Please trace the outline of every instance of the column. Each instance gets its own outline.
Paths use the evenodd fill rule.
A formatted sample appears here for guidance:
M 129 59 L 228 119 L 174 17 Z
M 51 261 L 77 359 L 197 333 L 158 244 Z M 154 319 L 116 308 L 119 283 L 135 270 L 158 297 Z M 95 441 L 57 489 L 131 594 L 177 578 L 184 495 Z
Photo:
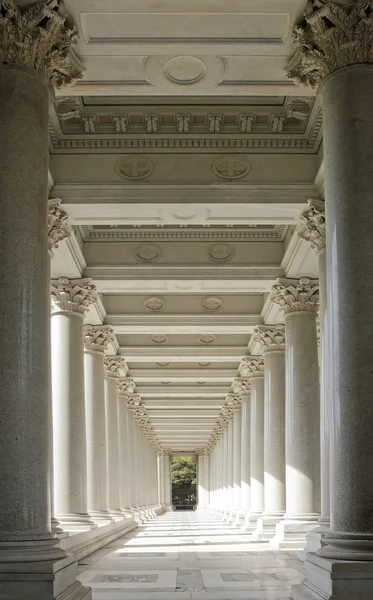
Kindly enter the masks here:
M 138 508 L 138 478 L 139 474 L 138 469 L 138 458 L 136 440 L 136 432 L 137 424 L 134 420 L 133 405 L 131 409 L 128 399 L 127 410 L 127 444 L 124 443 L 122 453 L 123 459 L 123 463 L 128 471 L 128 481 L 122 476 L 122 488 L 121 497 L 124 499 L 129 492 L 129 499 L 131 512 L 137 522 L 141 522 L 140 517 L 140 513 Z M 126 459 L 123 454 L 124 452 L 129 459 L 126 464 Z M 134 391 L 135 387 L 132 388 Z
M 255 538 L 262 540 L 272 539 L 276 532 L 276 526 L 284 515 L 286 507 L 285 482 L 285 327 L 282 323 L 277 325 L 262 325 L 256 328 L 254 335 L 256 340 L 260 345 L 263 353 L 264 363 L 264 513 L 258 520 Z
M 203 458 L 204 464 L 204 471 L 205 479 L 204 477 L 205 497 L 205 505 L 206 509 L 209 506 L 210 502 L 210 457 L 209 452 L 207 448 L 204 448 L 204 454 Z
M 307 541 L 306 552 L 314 552 L 321 547 L 321 542 L 324 535 L 330 528 L 330 446 L 331 424 L 331 390 L 329 391 L 330 368 L 329 333 L 327 302 L 326 242 L 325 227 L 325 210 L 324 201 L 313 199 L 308 201 L 309 207 L 301 214 L 301 224 L 297 230 L 298 236 L 308 241 L 315 250 L 318 256 L 319 272 L 320 304 L 319 316 L 320 326 L 320 442 L 321 464 L 321 514 L 317 527 L 307 534 Z
M 172 509 L 171 483 L 171 479 L 170 460 L 171 453 L 168 451 L 164 451 L 164 485 L 165 507 L 165 511 L 171 511 Z
M 319 393 L 319 374 L 316 325 L 316 313 L 318 308 L 319 294 L 318 280 L 303 278 L 299 280 L 282 279 L 273 287 L 272 300 L 280 306 L 285 315 L 286 338 L 285 343 L 286 393 L 286 421 L 285 425 L 286 435 L 285 447 L 286 463 L 286 512 L 283 520 L 278 524 L 274 543 L 279 547 L 303 548 L 306 543 L 306 535 L 315 525 L 319 517 L 320 503 L 320 416 Z
M 87 479 L 88 501 L 88 511 L 93 521 L 99 525 L 111 523 L 112 519 L 109 514 L 107 503 L 107 458 L 105 412 L 104 363 L 104 353 L 110 343 L 114 338 L 113 328 L 103 325 L 98 326 L 84 325 L 84 377 L 87 437 Z
M 51 282 L 52 309 L 51 324 L 52 395 L 53 410 L 54 499 L 56 515 L 63 529 L 69 531 L 83 531 L 91 528 L 95 525 L 88 515 L 87 492 L 87 463 L 86 422 L 84 392 L 84 360 L 83 337 L 83 318 L 89 306 L 97 300 L 96 288 L 90 279 L 71 280 L 62 278 Z
M 198 509 L 205 509 L 205 490 L 204 483 L 205 475 L 204 452 L 204 448 L 196 450 L 197 460 L 197 491 Z
M 251 395 L 250 434 L 250 481 L 251 503 L 249 519 L 249 524 L 256 526 L 258 518 L 262 515 L 264 508 L 264 362 L 262 357 L 257 357 L 251 356 L 248 363 L 249 368 L 245 375 L 249 375 L 249 380 L 251 384 Z
M 0 126 L 1 134 L 0 157 L 0 290 L 1 360 L 0 479 L 1 483 L 0 506 L 0 551 L 1 595 L 5 598 L 37 597 L 41 600 L 59 597 L 90 598 L 89 592 L 76 581 L 75 560 L 60 549 L 56 536 L 51 532 L 50 479 L 50 417 L 51 411 L 49 387 L 49 313 L 50 301 L 48 271 L 47 221 L 48 171 L 48 109 L 53 97 L 52 85 L 65 85 L 80 75 L 70 64 L 67 55 L 76 37 L 65 26 L 65 18 L 58 5 L 38 9 L 2 3 L 0 18 L 2 32 L 6 18 L 7 34 L 0 38 L 2 61 L 0 68 Z
M 241 405 L 234 409 L 233 426 L 233 504 L 235 516 L 235 520 L 238 524 L 240 518 L 241 498 Z
M 372 347 L 372 313 L 370 309 L 373 287 L 372 205 L 371 200 L 373 157 L 371 150 L 373 121 L 372 7 L 370 3 L 339 3 L 328 0 L 322 7 L 310 5 L 304 22 L 299 29 L 297 40 L 300 62 L 291 65 L 289 75 L 315 88 L 320 82 L 324 118 L 325 188 L 328 289 L 327 298 L 330 321 L 330 387 L 332 400 L 331 471 L 331 525 L 317 554 L 307 554 L 307 588 L 313 587 L 315 597 L 343 599 L 350 598 L 370 598 L 373 585 L 373 514 L 372 509 L 373 483 L 368 458 L 373 455 L 373 419 L 372 404 L 373 372 L 371 363 Z M 292 590 L 293 597 L 298 597 L 303 589 Z M 307 35 L 307 44 L 302 43 Z
M 119 520 L 123 518 L 123 514 L 120 508 L 120 486 L 119 482 L 121 473 L 120 468 L 119 435 L 119 430 L 120 424 L 118 406 L 117 381 L 121 374 L 122 367 L 126 364 L 124 358 L 120 356 L 104 356 L 105 374 L 105 378 L 104 382 L 105 390 L 105 414 L 107 450 L 106 455 L 107 485 L 107 505 L 110 516 L 115 520 Z
M 164 459 L 163 450 L 160 450 L 158 454 L 158 462 L 157 460 L 158 467 L 158 501 L 160 505 L 161 505 L 163 509 L 165 505 L 164 494 Z
M 250 509 L 251 496 L 250 489 L 250 414 L 251 410 L 250 395 L 250 381 L 244 377 L 234 379 L 232 386 L 233 391 L 238 397 L 241 405 L 240 418 L 241 431 L 240 432 L 240 473 L 238 477 L 240 484 L 240 490 L 239 507 L 237 524 L 241 523 L 244 530 L 248 526 L 248 522 Z M 240 364 L 239 371 L 242 374 L 241 368 L 243 363 Z
M 138 394 L 134 394 L 135 384 L 133 379 L 120 377 L 117 381 L 118 399 L 118 420 L 119 442 L 119 479 L 118 477 L 120 509 L 122 513 L 127 517 L 133 516 L 131 497 L 133 483 L 131 465 L 133 462 L 133 455 L 134 451 L 129 428 L 130 413 L 133 407 L 141 403 L 141 399 Z

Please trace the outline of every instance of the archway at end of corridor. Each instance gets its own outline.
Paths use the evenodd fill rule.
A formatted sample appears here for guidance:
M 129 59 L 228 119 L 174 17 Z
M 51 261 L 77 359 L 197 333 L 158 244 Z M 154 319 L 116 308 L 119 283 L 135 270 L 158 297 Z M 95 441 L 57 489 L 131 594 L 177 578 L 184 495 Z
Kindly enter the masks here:
M 197 469 L 196 458 L 193 456 L 176 456 L 172 456 L 171 465 L 172 499 L 172 503 L 175 510 L 193 510 L 196 508 L 197 500 L 197 494 L 196 490 L 197 480 Z

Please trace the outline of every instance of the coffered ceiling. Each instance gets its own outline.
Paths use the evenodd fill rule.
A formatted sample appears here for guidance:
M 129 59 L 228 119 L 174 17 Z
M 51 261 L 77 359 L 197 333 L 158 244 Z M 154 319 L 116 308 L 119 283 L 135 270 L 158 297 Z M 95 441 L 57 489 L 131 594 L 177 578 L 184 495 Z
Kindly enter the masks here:
M 81 35 L 74 59 L 84 67 L 84 78 L 73 87 L 60 91 L 50 111 L 51 197 L 59 197 L 75 231 L 71 239 L 60 244 L 52 261 L 52 277 L 92 277 L 100 294 L 99 303 L 88 312 L 86 323 L 112 325 L 117 339 L 110 351 L 124 355 L 162 447 L 190 453 L 205 445 L 243 357 L 258 352 L 250 337 L 256 324 L 277 322 L 282 319 L 269 294 L 277 276 L 317 275 L 317 258 L 308 244 L 297 237 L 295 229 L 308 198 L 322 195 L 322 115 L 320 102 L 309 90 L 297 88 L 286 76 L 284 68 L 293 53 L 290 32 L 305 7 L 305 0 L 182 0 L 65 0 L 67 8 Z

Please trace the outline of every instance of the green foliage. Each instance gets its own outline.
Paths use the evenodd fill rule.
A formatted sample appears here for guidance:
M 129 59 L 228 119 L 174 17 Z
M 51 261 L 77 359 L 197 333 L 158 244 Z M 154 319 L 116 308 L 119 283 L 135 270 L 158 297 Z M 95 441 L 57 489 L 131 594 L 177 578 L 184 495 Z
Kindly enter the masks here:
M 191 491 L 194 491 L 196 487 L 196 460 L 192 457 L 173 457 L 171 467 L 171 471 L 172 483 L 173 489 L 180 489 L 191 488 Z

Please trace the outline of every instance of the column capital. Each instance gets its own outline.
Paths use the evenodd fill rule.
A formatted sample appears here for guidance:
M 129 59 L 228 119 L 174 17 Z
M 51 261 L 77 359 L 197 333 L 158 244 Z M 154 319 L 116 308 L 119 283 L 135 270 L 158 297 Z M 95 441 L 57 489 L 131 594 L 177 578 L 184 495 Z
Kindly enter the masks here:
M 197 450 L 196 448 L 196 452 L 195 450 L 197 456 L 204 456 L 205 450 L 204 448 L 198 448 Z
M 53 249 L 58 247 L 59 243 L 70 236 L 72 232 L 72 229 L 68 222 L 68 215 L 60 208 L 61 200 L 59 199 L 48 199 L 48 250 L 52 256 L 53 254 Z
M 126 394 L 127 400 L 127 408 L 131 410 L 133 410 L 141 406 L 142 404 L 141 398 L 140 394 L 136 393 Z
M 173 454 L 171 449 L 164 449 L 163 451 L 163 455 L 166 456 L 170 457 Z
M 254 333 L 254 339 L 260 344 L 263 354 L 270 352 L 277 351 L 285 351 L 285 325 L 280 323 L 275 325 L 260 325 L 255 328 Z
M 230 420 L 231 419 L 233 418 L 234 414 L 234 408 L 230 406 L 223 406 L 221 409 L 220 414 L 224 417 Z
M 134 407 L 130 407 L 133 411 L 133 417 L 135 421 L 143 420 L 148 422 L 149 420 L 146 409 L 144 405 L 139 405 Z
M 91 279 L 76 279 L 70 280 L 66 278 L 60 278 L 59 280 L 51 280 L 52 314 L 64 312 L 76 313 L 84 315 L 88 309 L 90 305 L 97 301 L 98 296 L 96 288 Z
M 83 336 L 84 342 L 84 351 L 99 352 L 104 353 L 109 345 L 115 338 L 114 331 L 110 326 L 104 325 L 84 325 L 84 332 Z
M 131 394 L 134 394 L 136 387 L 136 385 L 134 379 L 130 378 L 119 378 L 117 382 L 118 389 L 118 393 L 127 396 Z
M 308 202 L 308 208 L 301 214 L 301 222 L 296 231 L 299 237 L 309 242 L 310 242 L 312 248 L 316 250 L 318 253 L 326 249 L 326 236 L 325 213 L 325 205 L 324 201 L 316 199 L 310 199 Z
M 300 279 L 278 279 L 276 284 L 272 287 L 271 300 L 280 306 L 285 315 L 297 312 L 317 312 L 319 305 L 319 283 L 317 279 L 312 279 L 304 277 Z
M 250 381 L 248 378 L 240 377 L 236 377 L 233 381 L 231 386 L 234 393 L 240 397 L 241 396 L 249 395 L 251 390 L 251 386 Z
M 239 408 L 241 405 L 241 399 L 239 393 L 230 393 L 226 395 L 225 405 L 234 409 L 235 408 Z
M 239 369 L 240 374 L 244 377 L 251 379 L 258 377 L 264 377 L 264 360 L 262 356 L 247 356 L 242 359 Z M 233 385 L 237 385 L 234 383 L 238 380 L 234 380 Z
M 78 63 L 78 58 L 72 59 L 72 48 L 78 41 L 77 29 L 67 27 L 67 12 L 62 0 L 42 0 L 30 6 L 18 6 L 14 0 L 9 0 L 1 3 L 0 12 L 0 29 L 2 42 L 0 44 L 0 61 L 3 65 L 21 67 L 33 70 L 48 81 L 56 89 L 69 85 L 82 78 L 82 68 Z
M 373 63 L 373 57 L 373 3 L 369 2 L 338 0 L 308 0 L 305 11 L 303 23 L 294 30 L 294 40 L 297 47 L 297 52 L 287 67 L 288 77 L 292 79 L 297 83 L 315 88 L 330 74 L 340 68 L 359 63 Z
M 127 374 L 128 370 L 128 367 L 125 360 L 124 356 L 112 355 L 107 355 L 104 357 L 105 377 L 108 378 L 112 378 L 117 379 L 122 376 Z

